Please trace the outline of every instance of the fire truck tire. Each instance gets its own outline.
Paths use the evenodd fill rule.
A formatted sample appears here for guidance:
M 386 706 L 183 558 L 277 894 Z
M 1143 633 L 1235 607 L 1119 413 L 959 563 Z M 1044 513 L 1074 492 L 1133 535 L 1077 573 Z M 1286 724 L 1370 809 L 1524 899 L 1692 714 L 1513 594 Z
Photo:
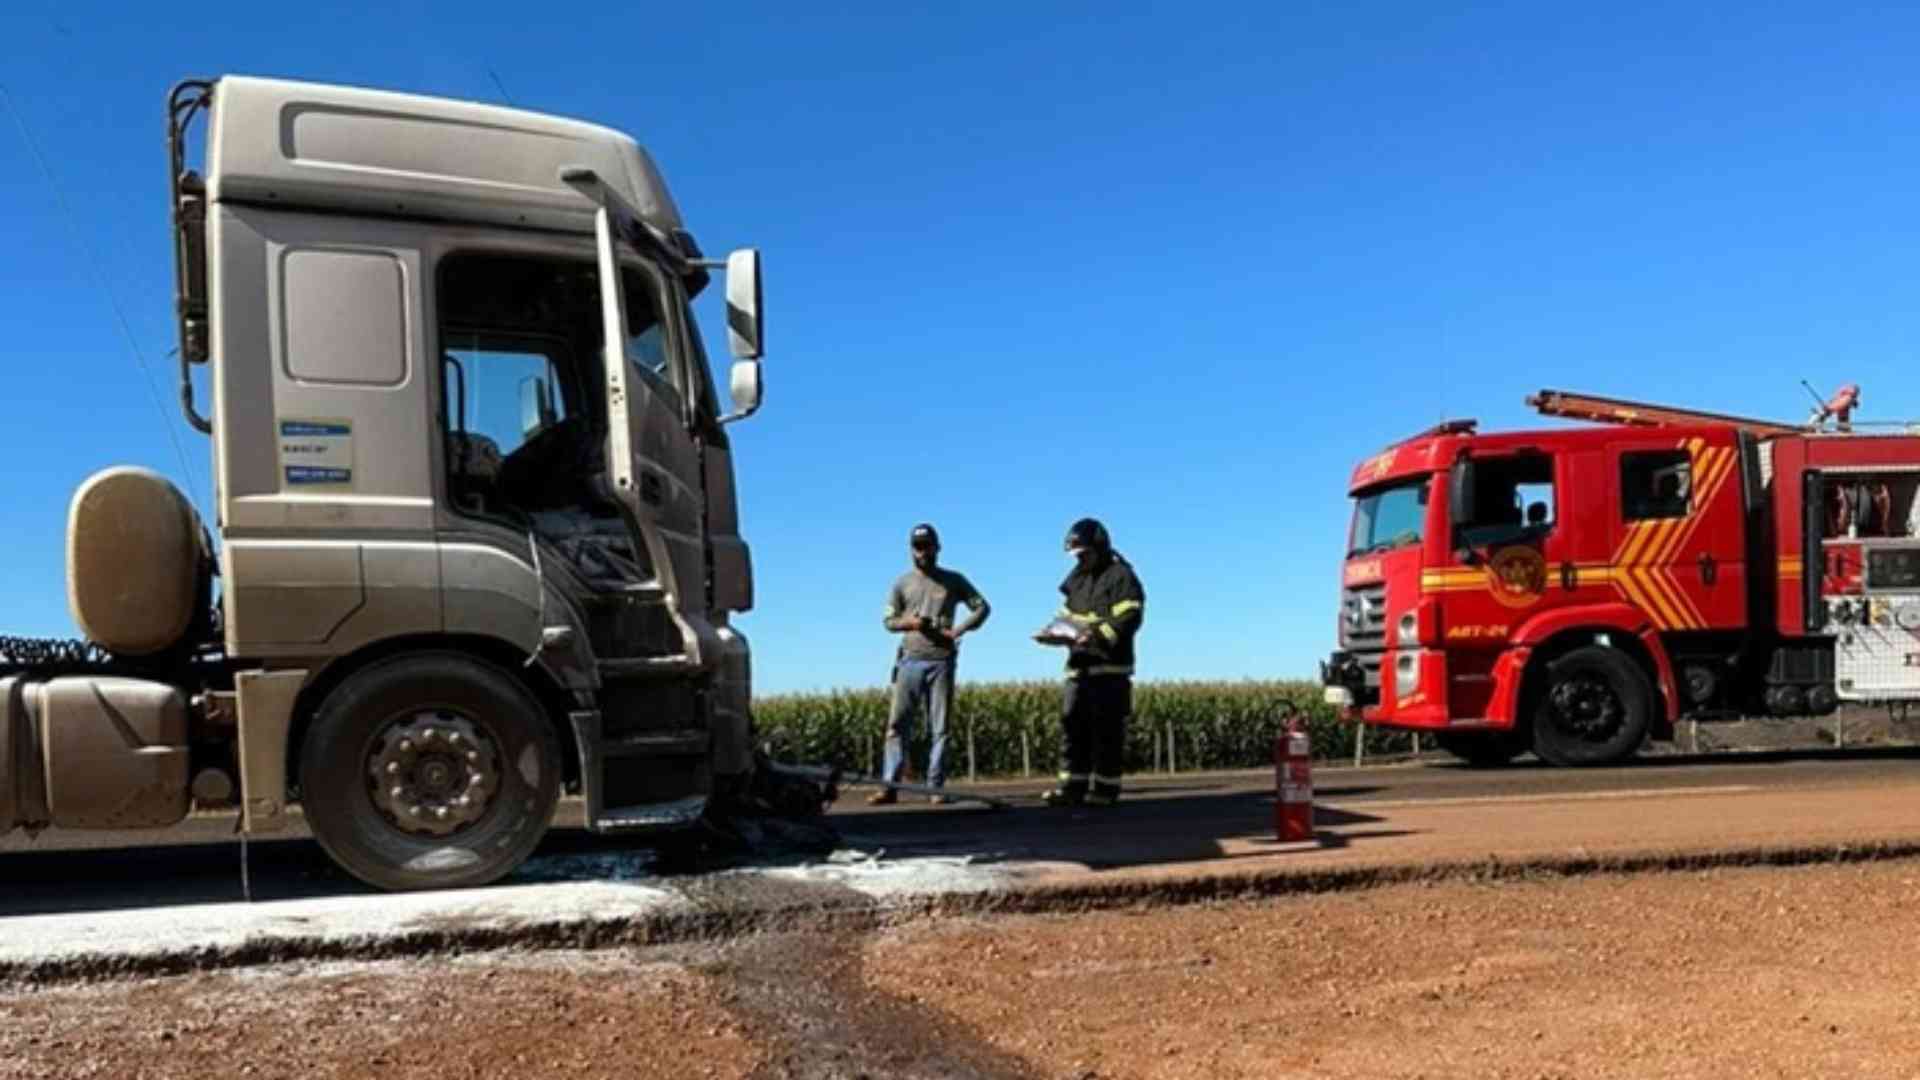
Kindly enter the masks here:
M 1495 768 L 1508 765 L 1528 748 L 1524 738 L 1513 733 L 1491 734 L 1444 734 L 1434 736 L 1439 747 L 1472 768 Z
M 305 818 L 315 838 L 335 863 L 362 882 L 389 891 L 468 887 L 499 880 L 532 854 L 552 819 L 561 786 L 559 739 L 541 706 L 516 679 L 490 664 L 456 653 L 422 653 L 386 660 L 351 675 L 325 699 L 304 739 L 298 767 Z
M 1542 672 L 1543 682 L 1537 695 L 1532 727 L 1534 752 L 1545 761 L 1564 768 L 1616 764 L 1634 755 L 1647 734 L 1653 695 L 1648 681 L 1635 662 L 1614 649 L 1585 645 L 1550 662 Z

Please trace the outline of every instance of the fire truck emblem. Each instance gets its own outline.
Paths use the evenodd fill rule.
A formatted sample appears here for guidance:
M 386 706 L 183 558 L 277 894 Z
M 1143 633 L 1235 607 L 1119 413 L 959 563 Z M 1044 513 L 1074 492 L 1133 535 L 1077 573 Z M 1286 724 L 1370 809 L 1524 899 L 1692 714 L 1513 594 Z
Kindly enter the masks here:
M 1527 607 L 1539 601 L 1546 591 L 1546 565 L 1543 556 L 1531 547 L 1515 546 L 1494 553 L 1486 565 L 1489 588 L 1494 598 L 1503 605 L 1516 608 Z
M 1355 480 L 1356 485 L 1370 483 L 1380 479 L 1390 473 L 1397 457 L 1397 449 L 1390 449 L 1362 463 L 1356 473 Z

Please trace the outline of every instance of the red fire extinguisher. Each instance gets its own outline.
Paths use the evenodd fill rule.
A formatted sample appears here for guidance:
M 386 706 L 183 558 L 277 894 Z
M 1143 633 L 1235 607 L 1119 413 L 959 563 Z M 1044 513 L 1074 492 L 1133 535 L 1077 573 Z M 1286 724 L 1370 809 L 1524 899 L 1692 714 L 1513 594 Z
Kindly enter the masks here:
M 1313 807 L 1309 736 L 1298 708 L 1290 708 L 1283 730 L 1275 742 L 1276 792 L 1275 828 L 1277 840 L 1284 843 L 1314 840 Z

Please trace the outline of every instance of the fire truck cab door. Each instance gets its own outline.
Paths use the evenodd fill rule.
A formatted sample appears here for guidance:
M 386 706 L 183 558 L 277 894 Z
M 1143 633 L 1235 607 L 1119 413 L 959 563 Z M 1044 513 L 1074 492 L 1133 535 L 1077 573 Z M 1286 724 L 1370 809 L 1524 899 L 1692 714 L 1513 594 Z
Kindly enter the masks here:
M 1570 595 L 1562 583 L 1576 561 L 1573 533 L 1561 520 L 1565 513 L 1557 496 L 1569 491 L 1566 474 L 1569 462 L 1565 455 L 1530 450 L 1480 456 L 1456 466 L 1450 486 L 1458 491 L 1450 508 L 1452 564 L 1430 577 L 1446 593 L 1444 622 L 1450 627 L 1480 628 L 1461 632 L 1467 643 L 1499 648 L 1510 628 L 1550 605 L 1566 602 Z
M 1678 437 L 1649 434 L 1609 445 L 1606 465 L 1613 482 L 1611 577 L 1617 590 L 1665 633 L 1743 628 L 1747 619 L 1745 486 L 1739 445 L 1732 431 Z

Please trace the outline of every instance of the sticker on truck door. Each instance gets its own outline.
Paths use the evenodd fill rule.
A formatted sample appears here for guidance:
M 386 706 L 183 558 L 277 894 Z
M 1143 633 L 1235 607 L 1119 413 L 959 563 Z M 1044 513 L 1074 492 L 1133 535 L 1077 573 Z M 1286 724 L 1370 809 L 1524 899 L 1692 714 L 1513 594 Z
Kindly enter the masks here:
M 279 420 L 279 452 L 284 481 L 288 487 L 306 490 L 318 488 L 343 488 L 352 486 L 354 461 L 351 421 L 326 419 Z

